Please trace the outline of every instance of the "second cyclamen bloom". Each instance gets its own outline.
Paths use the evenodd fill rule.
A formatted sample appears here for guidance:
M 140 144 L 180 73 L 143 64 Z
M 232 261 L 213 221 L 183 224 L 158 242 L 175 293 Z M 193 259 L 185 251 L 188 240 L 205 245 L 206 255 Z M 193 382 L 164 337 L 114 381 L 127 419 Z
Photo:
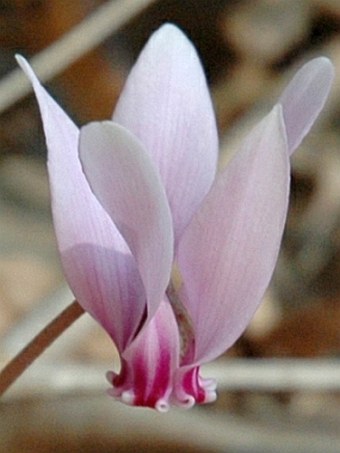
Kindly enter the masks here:
M 277 258 L 287 212 L 290 168 L 289 156 L 300 143 L 321 110 L 328 94 L 333 74 L 332 64 L 325 58 L 313 59 L 298 72 L 274 108 L 249 134 L 225 170 L 216 176 L 218 141 L 214 114 L 204 74 L 197 54 L 191 43 L 179 29 L 171 25 L 164 25 L 150 38 L 129 76 L 111 121 L 91 123 L 79 129 L 42 87 L 27 62 L 20 56 L 17 60 L 32 82 L 42 115 L 48 150 L 48 163 L 54 224 L 65 276 L 78 301 L 104 328 L 117 346 L 121 359 L 120 374 L 108 373 L 112 395 L 128 404 L 153 407 L 165 412 L 171 404 L 186 407 L 216 399 L 214 380 L 202 380 L 199 373 L 200 365 L 216 358 L 232 345 L 244 330 L 257 308 L 269 283 Z M 180 278 L 171 281 L 174 267 Z

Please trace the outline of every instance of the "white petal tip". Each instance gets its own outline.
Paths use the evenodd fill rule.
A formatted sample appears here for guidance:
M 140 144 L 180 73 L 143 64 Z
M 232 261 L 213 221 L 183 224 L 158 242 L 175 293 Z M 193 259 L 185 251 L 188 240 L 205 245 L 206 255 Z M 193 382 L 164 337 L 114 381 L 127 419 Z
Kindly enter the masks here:
M 22 56 L 16 53 L 15 58 L 18 64 L 25 74 L 30 80 L 32 84 L 36 83 L 40 83 L 39 82 L 32 68 L 27 60 Z
M 192 408 L 195 404 L 195 398 L 191 395 L 185 395 L 187 396 L 183 399 L 175 401 L 175 403 L 174 404 L 179 407 L 184 409 L 188 409 Z
M 165 400 L 163 399 L 159 399 L 161 400 L 158 400 L 155 406 L 155 408 L 158 412 L 163 413 L 165 413 L 169 411 L 170 407 L 169 403 Z
M 319 56 L 321 57 L 317 57 L 310 61 L 309 64 L 313 65 L 317 64 L 321 66 L 321 65 L 325 67 L 325 68 L 329 68 L 332 71 L 334 71 L 334 66 L 330 59 L 329 58 L 324 56 Z
M 306 65 L 300 69 L 302 70 L 306 70 L 310 71 L 314 70 L 318 72 L 318 74 L 322 75 L 324 81 L 329 83 L 330 85 L 333 80 L 335 75 L 335 70 L 334 66 L 332 62 L 328 57 L 323 56 L 315 58 L 306 64 L 304 64 Z
M 184 35 L 184 34 L 180 28 L 174 24 L 172 23 L 164 23 L 153 35 L 153 37 L 169 35 Z
M 15 54 L 15 58 L 19 65 L 23 64 L 22 63 L 22 62 L 26 62 L 26 60 L 23 56 L 19 54 Z
M 131 391 L 124 391 L 121 395 L 121 401 L 126 404 L 129 405 L 133 405 L 135 397 L 134 393 Z
M 183 46 L 185 47 L 188 43 L 191 49 L 193 49 L 192 45 L 189 39 L 185 33 L 178 27 L 174 24 L 170 23 L 166 23 L 154 32 L 149 41 L 149 43 L 153 49 L 161 49 L 163 53 L 169 46 L 169 42 L 173 47 L 177 48 L 177 51 L 180 52 L 180 50 Z
M 19 54 L 15 54 L 15 58 L 19 66 L 26 72 L 27 68 L 29 65 L 27 61 L 23 56 Z

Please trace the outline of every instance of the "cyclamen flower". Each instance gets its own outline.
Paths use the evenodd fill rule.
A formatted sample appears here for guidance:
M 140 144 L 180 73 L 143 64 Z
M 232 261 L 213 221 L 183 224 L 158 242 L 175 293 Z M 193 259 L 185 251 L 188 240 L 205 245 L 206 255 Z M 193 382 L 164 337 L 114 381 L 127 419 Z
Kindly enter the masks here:
M 277 258 L 287 211 L 290 173 L 289 156 L 300 143 L 321 110 L 328 94 L 333 74 L 332 64 L 325 57 L 312 60 L 298 72 L 274 108 L 249 134 L 228 167 L 215 178 L 218 149 L 218 139 L 213 109 L 203 71 L 195 49 L 182 32 L 173 25 L 163 25 L 151 38 L 141 53 L 128 78 L 111 121 L 93 122 L 79 129 L 42 87 L 27 62 L 20 56 L 17 60 L 32 82 L 42 115 L 48 150 L 48 164 L 54 224 L 65 276 L 78 301 L 105 329 L 117 347 L 121 358 L 120 374 L 107 373 L 112 387 L 110 394 L 128 404 L 153 407 L 163 412 L 173 405 L 184 407 L 215 400 L 215 381 L 200 378 L 200 365 L 216 358 L 231 346 L 242 333 L 256 310 L 270 281 Z M 173 283 L 171 276 L 174 267 L 181 278 Z

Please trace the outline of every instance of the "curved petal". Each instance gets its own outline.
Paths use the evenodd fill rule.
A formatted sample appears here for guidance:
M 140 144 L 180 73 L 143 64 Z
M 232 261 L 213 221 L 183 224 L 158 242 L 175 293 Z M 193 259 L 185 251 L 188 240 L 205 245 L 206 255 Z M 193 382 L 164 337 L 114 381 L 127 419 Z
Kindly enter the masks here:
M 174 378 L 173 400 L 175 405 L 184 408 L 191 408 L 195 403 L 202 404 L 209 403 L 215 401 L 217 397 L 216 390 L 217 385 L 215 379 L 205 379 L 200 376 L 200 366 L 185 366 L 177 369 Z
M 270 280 L 278 254 L 287 211 L 289 186 L 289 162 L 281 107 L 278 106 L 249 134 L 240 150 L 218 178 L 185 232 L 179 245 L 178 262 L 184 283 L 181 297 L 191 317 L 195 333 L 195 358 L 186 360 L 190 363 L 199 363 L 213 359 L 230 347 L 244 330 L 257 308 Z
M 155 315 L 123 354 L 121 372 L 117 375 L 112 372 L 108 372 L 108 379 L 114 388 L 109 390 L 109 394 L 130 405 L 153 407 L 163 412 L 167 411 L 170 406 L 170 399 L 173 387 L 173 376 L 178 366 L 180 344 L 177 324 L 169 302 L 162 300 Z
M 323 107 L 328 96 L 334 75 L 334 69 L 330 60 L 324 57 L 320 57 L 310 61 L 301 68 L 295 75 L 280 97 L 279 102 L 282 106 L 284 119 L 286 128 L 289 153 L 292 154 L 299 145 L 312 126 Z
M 114 222 L 129 246 L 136 260 L 145 289 L 147 299 L 149 319 L 153 316 L 164 294 L 169 281 L 173 259 L 173 232 L 171 215 L 163 186 L 159 176 L 150 159 L 141 145 L 130 132 L 121 126 L 108 121 L 104 122 L 91 123 L 81 129 L 79 146 L 80 156 L 85 174 L 95 195 Z
M 132 69 L 122 93 L 113 116 L 114 121 L 124 126 L 140 139 L 156 164 L 162 177 L 172 212 L 176 239 L 180 235 L 213 182 L 215 175 L 218 150 L 218 139 L 213 109 L 203 70 L 196 51 L 185 35 L 175 26 L 167 24 L 154 33 L 142 51 L 135 65 Z
M 139 325 L 145 309 L 145 292 L 135 262 L 127 246 L 109 217 L 92 193 L 82 170 L 78 154 L 79 131 L 77 127 L 42 87 L 29 65 L 22 57 L 18 57 L 18 62 L 31 81 L 40 107 L 48 149 L 48 167 L 54 224 L 61 258 L 67 280 L 77 299 L 84 309 L 100 322 L 113 338 L 120 350 L 126 347 Z

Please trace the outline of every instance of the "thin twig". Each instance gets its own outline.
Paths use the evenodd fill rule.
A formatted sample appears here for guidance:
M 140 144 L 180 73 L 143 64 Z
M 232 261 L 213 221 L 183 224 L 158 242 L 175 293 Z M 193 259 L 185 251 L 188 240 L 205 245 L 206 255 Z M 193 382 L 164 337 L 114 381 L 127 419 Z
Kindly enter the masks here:
M 55 339 L 59 337 L 68 327 L 82 315 L 84 311 L 77 301 L 74 301 L 53 320 L 26 346 L 18 354 L 14 359 L 7 364 L 0 374 L 0 396 L 6 391 L 27 368 L 53 343 Z
M 96 47 L 128 21 L 156 0 L 115 0 L 113 1 L 108 1 L 78 25 L 73 28 L 59 39 L 31 59 L 31 63 L 41 81 L 45 82 L 60 73 L 77 60 L 88 52 Z M 27 95 L 32 91 L 31 85 L 19 68 L 14 70 L 0 81 L 0 113 Z
M 335 359 L 223 359 L 203 366 L 202 371 L 203 377 L 216 379 L 219 393 L 224 392 L 243 391 L 266 392 L 335 392 L 340 393 L 340 362 Z M 40 398 L 53 398 L 63 395 L 83 393 L 87 395 L 94 394 L 101 394 L 106 386 L 104 376 L 108 368 L 108 364 L 78 363 L 58 361 L 58 363 L 45 361 L 32 368 L 29 373 L 20 380 L 10 394 L 6 395 L 10 400 L 35 397 L 38 391 Z

